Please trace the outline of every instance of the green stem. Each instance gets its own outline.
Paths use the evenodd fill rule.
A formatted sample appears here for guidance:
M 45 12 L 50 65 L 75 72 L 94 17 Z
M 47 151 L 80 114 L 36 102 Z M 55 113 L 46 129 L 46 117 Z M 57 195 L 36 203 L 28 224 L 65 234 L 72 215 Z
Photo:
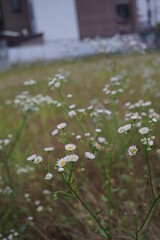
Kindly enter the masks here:
M 17 132 L 16 137 L 12 145 L 7 157 L 8 159 L 10 157 L 15 147 L 16 146 L 22 132 L 24 127 L 25 127 L 25 125 L 27 120 L 27 116 L 26 114 L 23 118 L 23 121 L 18 131 Z
M 156 199 L 153 186 L 152 177 L 150 165 L 149 161 L 148 152 L 145 148 L 145 157 L 148 169 L 149 177 L 149 181 L 152 194 L 154 201 Z
M 3 157 L 2 155 L 2 161 L 4 165 L 8 178 L 9 184 L 12 190 L 13 190 L 13 183 L 10 171 L 10 168 L 8 164 L 7 157 L 6 153 L 3 151 L 2 152 Z
M 68 185 L 70 189 L 81 203 L 84 207 L 90 214 L 95 221 L 106 236 L 107 238 L 108 236 L 108 239 L 112 240 L 112 239 L 111 237 L 103 227 L 101 223 L 99 221 L 96 216 L 92 211 L 87 205 L 80 197 L 77 193 L 72 187 L 69 183 Z
M 72 176 L 73 169 L 74 167 L 74 163 L 71 163 L 71 167 L 68 180 L 68 184 L 70 184 Z
M 152 211 L 154 208 L 159 202 L 160 198 L 160 193 L 157 197 L 157 199 L 156 197 L 152 205 L 145 218 L 142 224 L 138 230 L 137 232 L 139 233 L 144 227 L 152 212 Z M 154 211 L 152 217 L 152 219 L 155 213 Z M 152 222 L 149 222 L 149 226 L 150 224 Z

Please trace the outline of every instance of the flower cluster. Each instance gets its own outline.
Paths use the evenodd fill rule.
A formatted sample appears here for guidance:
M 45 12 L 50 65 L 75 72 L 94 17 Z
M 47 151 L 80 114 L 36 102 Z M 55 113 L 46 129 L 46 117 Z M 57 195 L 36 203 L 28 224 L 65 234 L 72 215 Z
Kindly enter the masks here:
M 110 82 L 112 84 L 106 84 L 103 89 L 103 92 L 107 95 L 111 95 L 112 98 L 114 98 L 117 94 L 122 93 L 123 93 L 123 89 L 121 88 L 121 84 L 122 76 L 113 76 L 115 77 L 111 77 Z
M 14 100 L 14 104 L 16 108 L 17 108 L 22 112 L 36 112 L 40 109 L 38 108 L 43 105 L 49 98 L 49 96 L 44 96 L 40 94 L 33 96 L 30 95 L 28 91 L 25 91 L 23 92 L 19 95 L 16 96 Z
M 51 88 L 51 90 L 57 89 L 61 87 L 62 83 L 66 82 L 67 80 L 67 79 L 64 75 L 60 74 L 56 74 L 52 79 L 49 79 L 48 86 L 52 87 Z
M 35 80 L 31 79 L 29 80 L 24 82 L 24 86 L 30 86 L 38 84 L 37 83 Z

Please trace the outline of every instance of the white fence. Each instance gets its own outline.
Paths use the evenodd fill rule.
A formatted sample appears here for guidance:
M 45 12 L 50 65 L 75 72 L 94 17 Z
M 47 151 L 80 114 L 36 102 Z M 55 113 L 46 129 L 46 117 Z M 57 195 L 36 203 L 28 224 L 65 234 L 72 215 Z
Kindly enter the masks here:
M 19 63 L 23 63 L 39 61 L 48 61 L 61 59 L 78 57 L 91 55 L 99 53 L 108 53 L 123 52 L 138 51 L 142 51 L 146 49 L 146 45 L 142 43 L 137 35 L 125 35 L 121 36 L 117 35 L 111 38 L 103 39 L 97 38 L 93 40 L 86 39 L 83 41 L 74 40 L 66 41 L 62 41 L 46 42 L 45 44 L 28 46 L 23 46 L 19 47 L 9 48 L 8 52 L 9 54 L 9 62 L 12 64 Z

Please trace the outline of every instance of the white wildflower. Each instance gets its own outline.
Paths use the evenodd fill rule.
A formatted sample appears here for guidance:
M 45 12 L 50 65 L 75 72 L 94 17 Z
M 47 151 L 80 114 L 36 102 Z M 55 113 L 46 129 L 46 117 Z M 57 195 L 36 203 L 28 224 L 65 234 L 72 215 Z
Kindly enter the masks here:
M 54 147 L 47 147 L 43 149 L 47 152 L 52 152 L 54 149 Z
M 95 155 L 89 152 L 85 152 L 85 157 L 88 159 L 93 160 L 95 157 Z
M 128 150 L 128 154 L 131 156 L 137 155 L 136 154 L 138 150 L 136 146 L 134 145 L 132 146 L 130 146 Z
M 30 156 L 26 159 L 29 161 L 33 161 L 36 157 L 38 155 L 35 154 Z
M 48 172 L 45 177 L 45 180 L 50 180 L 54 177 L 53 176 L 52 174 Z
M 58 134 L 58 129 L 56 129 L 52 131 L 52 136 L 54 136 Z
M 77 162 L 79 158 L 79 156 L 75 154 L 71 154 L 73 155 L 68 155 L 67 158 L 67 162 Z
M 41 163 L 43 160 L 44 159 L 40 156 L 36 156 L 34 160 L 34 163 L 37 164 Z
M 72 144 L 67 144 L 66 146 L 65 144 L 65 149 L 68 151 L 72 151 L 76 149 L 76 145 Z
M 57 125 L 57 129 L 62 129 L 66 127 L 67 125 L 65 122 L 63 123 L 61 123 Z
M 61 168 L 65 166 L 67 162 L 67 159 L 66 158 L 62 158 L 58 160 L 57 163 L 58 167 Z
M 147 134 L 149 132 L 149 128 L 148 127 L 144 127 L 139 129 L 139 133 L 143 135 Z

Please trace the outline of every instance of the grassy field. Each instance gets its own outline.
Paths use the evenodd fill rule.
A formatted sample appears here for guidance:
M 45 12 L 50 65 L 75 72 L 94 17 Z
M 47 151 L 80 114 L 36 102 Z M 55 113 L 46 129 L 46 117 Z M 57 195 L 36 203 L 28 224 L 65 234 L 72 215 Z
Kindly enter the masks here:
M 17 66 L 5 72 L 0 72 L 0 112 L 1 116 L 0 127 L 1 139 L 8 139 L 8 134 L 12 134 L 11 142 L 3 145 L 0 151 L 0 239 L 15 239 L 82 240 L 100 239 L 127 240 L 160 240 L 160 232 L 159 195 L 160 191 L 160 158 L 156 152 L 160 147 L 160 122 L 150 123 L 149 109 L 154 109 L 153 113 L 160 113 L 159 101 L 160 97 L 160 58 L 158 52 L 142 55 L 135 54 L 129 55 L 97 56 L 90 58 L 51 63 L 40 63 Z M 27 114 L 15 107 L 14 101 L 15 97 L 24 91 L 29 91 L 32 96 L 40 94 L 58 101 L 62 106 L 56 107 L 46 101 L 39 107 L 39 111 Z M 63 146 L 67 143 L 72 143 L 76 145 L 76 153 L 79 157 L 78 163 L 68 165 L 68 172 L 60 173 L 55 168 L 56 162 L 66 153 Z M 48 84 L 48 79 L 54 77 L 59 72 L 69 76 L 67 82 L 59 89 L 52 91 Z M 146 138 L 155 136 L 154 144 L 149 151 L 141 141 L 142 136 L 138 133 L 140 127 L 146 127 L 150 130 Z M 43 156 L 45 168 L 40 164 L 34 164 L 26 159 L 34 153 Z M 66 131 L 61 131 L 59 136 L 52 136 L 52 132 L 62 121 L 67 123 Z M 132 124 L 132 129 L 126 134 L 118 134 L 118 128 L 127 124 Z M 117 87 L 124 91 L 117 93 L 112 92 L 105 94 L 102 90 L 106 84 L 110 84 L 113 92 Z M 138 149 L 136 156 L 130 157 L 127 149 L 134 144 Z M 54 176 L 50 181 L 44 180 L 46 173 L 51 171 L 62 180 L 60 181 Z M 66 183 L 74 188 L 86 205 L 85 206 L 71 189 L 66 186 L 64 178 L 70 180 Z M 33 86 L 24 86 L 24 82 L 32 78 L 38 83 Z M 85 159 L 84 155 L 86 151 L 93 153 L 96 159 L 91 160 Z M 101 149 L 96 148 L 98 136 L 105 138 L 105 143 L 100 145 Z M 109 82 L 111 78 L 118 75 L 121 79 L 116 87 L 113 82 Z M 49 156 L 43 148 L 52 146 L 56 149 Z M 74 103 L 77 116 L 71 117 L 67 115 L 72 109 Z M 92 105 L 96 115 L 95 119 L 86 108 Z M 112 111 L 104 116 L 98 110 Z M 76 135 L 81 135 L 83 139 L 77 140 Z M 67 94 L 73 94 L 72 98 L 66 98 Z M 86 112 L 77 112 L 84 107 Z M 93 209 L 92 214 L 85 208 Z M 148 104 L 141 104 L 149 101 L 153 104 Z M 96 129 L 101 129 L 100 133 L 96 133 Z M 139 116 L 134 120 L 133 115 Z M 141 126 L 135 127 L 138 122 Z M 88 138 L 86 133 L 91 133 Z M 55 194 L 56 190 L 61 192 Z M 99 223 L 95 222 L 95 217 Z

